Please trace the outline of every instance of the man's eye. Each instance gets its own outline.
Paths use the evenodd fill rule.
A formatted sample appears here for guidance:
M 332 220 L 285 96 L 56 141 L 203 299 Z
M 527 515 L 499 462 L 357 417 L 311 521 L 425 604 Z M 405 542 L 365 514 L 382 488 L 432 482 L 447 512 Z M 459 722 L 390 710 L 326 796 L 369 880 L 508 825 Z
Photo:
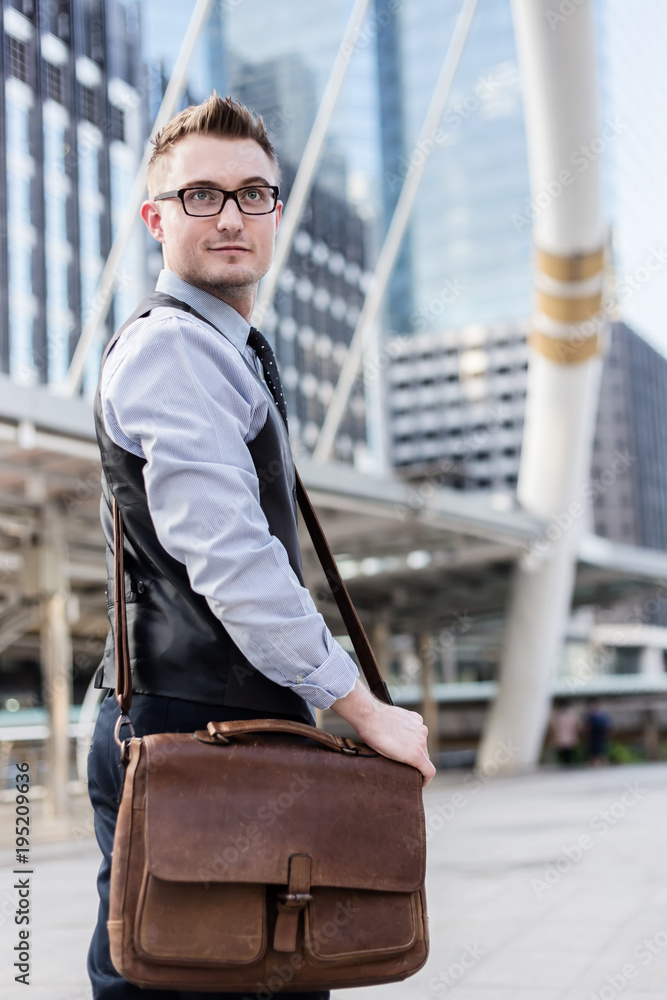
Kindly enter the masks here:
M 200 189 L 191 193 L 191 197 L 195 200 L 203 201 L 208 200 L 212 198 L 212 192 L 206 190 Z

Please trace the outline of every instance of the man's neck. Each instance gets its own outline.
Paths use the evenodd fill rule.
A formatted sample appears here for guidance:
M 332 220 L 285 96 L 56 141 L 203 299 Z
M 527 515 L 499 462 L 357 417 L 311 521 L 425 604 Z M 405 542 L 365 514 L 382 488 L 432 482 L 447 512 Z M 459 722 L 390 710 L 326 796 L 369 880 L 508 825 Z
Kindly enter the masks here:
M 199 285 L 198 287 L 224 302 L 236 311 L 250 324 L 256 298 L 256 287 L 250 291 L 248 289 L 220 288 L 215 286 Z
M 246 322 L 250 323 L 257 295 L 257 285 L 236 287 L 232 286 L 217 286 L 193 281 L 175 271 L 165 263 L 163 268 L 191 286 L 207 293 L 228 305 L 241 315 Z

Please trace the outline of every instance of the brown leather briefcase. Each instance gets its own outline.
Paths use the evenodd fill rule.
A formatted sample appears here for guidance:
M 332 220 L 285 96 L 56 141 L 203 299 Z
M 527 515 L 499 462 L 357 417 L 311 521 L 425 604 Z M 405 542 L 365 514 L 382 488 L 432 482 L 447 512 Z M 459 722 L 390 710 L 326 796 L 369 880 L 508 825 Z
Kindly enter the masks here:
M 113 965 L 126 980 L 143 987 L 206 991 L 245 991 L 263 995 L 292 991 L 371 985 L 405 979 L 424 965 L 429 950 L 424 884 L 426 854 L 421 772 L 384 757 L 366 746 L 296 722 L 266 719 L 236 722 L 210 722 L 207 730 L 189 734 L 160 734 L 120 741 L 121 729 L 130 724 L 131 679 L 125 617 L 122 526 L 120 511 L 114 500 L 116 693 L 122 712 L 116 732 L 126 770 L 113 850 L 108 928 Z M 390 698 L 304 488 L 298 481 L 299 503 L 372 690 L 385 701 Z

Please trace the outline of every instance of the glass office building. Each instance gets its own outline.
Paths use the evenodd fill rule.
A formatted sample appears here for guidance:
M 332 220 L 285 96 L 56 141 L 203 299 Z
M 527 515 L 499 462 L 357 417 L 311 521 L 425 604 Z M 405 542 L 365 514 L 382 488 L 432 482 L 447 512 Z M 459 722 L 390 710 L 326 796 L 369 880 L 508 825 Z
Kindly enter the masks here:
M 410 236 L 414 306 L 409 330 L 394 329 L 398 333 L 455 329 L 474 323 L 489 324 L 522 320 L 529 314 L 531 299 L 531 225 L 517 226 L 513 217 L 525 210 L 529 188 L 522 105 L 510 5 L 496 0 L 481 0 L 473 22 L 438 134 L 417 145 L 419 135 L 461 4 L 452 0 L 424 0 L 401 7 L 400 51 L 404 90 L 405 149 L 413 151 L 401 160 L 398 178 L 387 169 L 384 183 L 398 185 L 415 164 L 427 160 L 413 215 Z
M 65 0 L 14 0 L 2 8 L 3 68 L 0 97 L 4 127 L 0 133 L 0 207 L 7 220 L 6 238 L 0 244 L 0 279 L 9 290 L 0 310 L 0 368 L 20 384 L 59 383 L 65 378 L 82 326 L 91 307 L 115 226 L 114 205 L 121 205 L 136 170 L 143 144 L 144 116 L 139 86 L 141 69 L 137 21 L 128 20 L 123 6 L 98 0 L 70 3 Z M 122 274 L 115 308 L 125 309 L 124 292 L 134 301 L 144 288 L 142 256 L 135 239 Z M 96 384 L 102 345 L 101 339 L 89 353 L 83 389 L 90 397 Z M 107 323 L 107 333 L 115 323 L 113 307 Z

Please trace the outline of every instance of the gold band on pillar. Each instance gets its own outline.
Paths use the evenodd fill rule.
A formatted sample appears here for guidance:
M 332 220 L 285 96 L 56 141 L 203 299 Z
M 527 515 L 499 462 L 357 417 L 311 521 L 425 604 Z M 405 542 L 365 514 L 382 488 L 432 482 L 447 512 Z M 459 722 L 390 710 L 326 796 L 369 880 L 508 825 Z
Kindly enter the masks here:
M 577 253 L 566 256 L 559 256 L 537 248 L 536 254 L 538 270 L 556 280 L 563 281 L 579 281 L 588 279 L 602 272 L 604 268 L 604 247 L 588 253 Z
M 551 337 L 534 330 L 529 337 L 529 344 L 550 360 L 563 364 L 576 364 L 589 359 L 602 352 L 599 334 L 595 334 L 578 340 L 572 339 Z
M 566 323 L 581 322 L 594 316 L 601 311 L 602 291 L 590 295 L 576 298 L 548 293 L 542 289 L 537 289 L 537 307 L 540 312 L 553 319 Z

